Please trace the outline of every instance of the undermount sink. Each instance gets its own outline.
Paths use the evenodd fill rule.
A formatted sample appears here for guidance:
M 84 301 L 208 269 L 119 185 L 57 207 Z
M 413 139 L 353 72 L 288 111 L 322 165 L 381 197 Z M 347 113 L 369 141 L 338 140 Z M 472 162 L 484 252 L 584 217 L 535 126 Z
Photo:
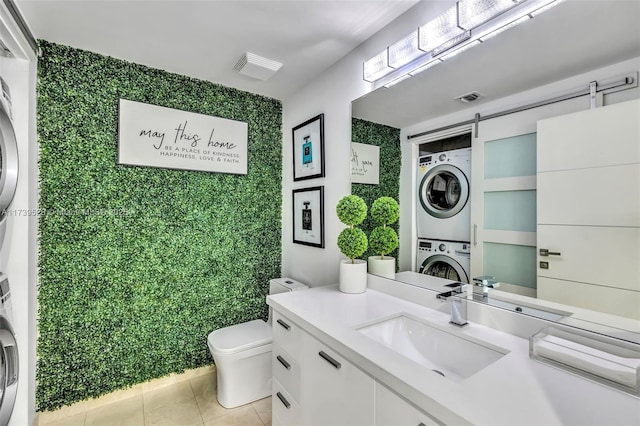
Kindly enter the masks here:
M 402 314 L 356 329 L 361 333 L 441 375 L 454 381 L 460 382 L 476 373 L 499 359 L 508 352 L 487 343 L 456 335 L 406 314 Z

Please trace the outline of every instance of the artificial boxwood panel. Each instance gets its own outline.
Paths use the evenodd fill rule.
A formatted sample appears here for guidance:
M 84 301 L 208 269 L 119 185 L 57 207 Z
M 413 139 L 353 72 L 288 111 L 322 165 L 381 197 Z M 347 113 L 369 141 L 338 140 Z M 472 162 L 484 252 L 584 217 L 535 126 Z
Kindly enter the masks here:
M 377 197 L 388 196 L 399 202 L 399 184 L 401 164 L 400 129 L 352 117 L 352 142 L 380 146 L 380 158 L 379 185 L 351 184 L 351 193 L 364 199 L 369 210 Z M 376 225 L 368 211 L 367 218 L 359 227 L 369 236 Z M 370 256 L 377 255 L 370 248 L 360 257 L 365 260 Z M 388 255 L 396 258 L 396 264 L 398 263 L 397 254 L 397 249 Z M 396 222 L 390 226 L 398 232 L 400 225 Z M 400 206 L 401 211 L 404 206 Z
M 47 410 L 171 373 L 212 363 L 206 343 L 207 334 L 218 328 L 267 316 L 266 297 L 269 279 L 281 275 L 281 103 L 273 99 L 64 46 L 41 41 L 43 54 L 38 63 L 37 122 L 40 154 L 39 161 L 39 326 L 36 399 L 39 410 Z M 117 165 L 118 102 L 121 98 L 248 122 L 248 174 L 244 176 Z

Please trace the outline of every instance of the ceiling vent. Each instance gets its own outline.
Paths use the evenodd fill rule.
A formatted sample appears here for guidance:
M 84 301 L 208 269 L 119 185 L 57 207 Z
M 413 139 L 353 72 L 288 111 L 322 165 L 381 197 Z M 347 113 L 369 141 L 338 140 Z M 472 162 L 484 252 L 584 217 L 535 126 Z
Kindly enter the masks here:
M 455 97 L 454 99 L 464 103 L 468 103 L 476 101 L 478 99 L 483 96 L 483 95 L 476 91 L 474 91 L 469 93 Z
M 283 64 L 279 62 L 248 52 L 246 52 L 234 66 L 234 70 L 241 74 L 260 80 L 267 80 L 275 74 L 280 69 Z

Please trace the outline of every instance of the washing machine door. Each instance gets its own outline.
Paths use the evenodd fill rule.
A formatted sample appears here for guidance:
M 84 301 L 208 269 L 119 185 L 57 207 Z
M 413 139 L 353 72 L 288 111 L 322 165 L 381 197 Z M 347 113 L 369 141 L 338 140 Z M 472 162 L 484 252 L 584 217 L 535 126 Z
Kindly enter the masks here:
M 0 318 L 0 425 L 7 425 L 11 416 L 15 402 L 18 382 L 18 353 L 17 346 L 14 334 L 5 318 Z
M 450 257 L 445 255 L 434 255 L 427 258 L 419 268 L 419 272 L 424 274 L 446 279 L 467 283 L 469 282 L 467 274 L 462 266 L 456 261 Z
M 18 173 L 18 147 L 12 122 L 4 109 L 0 107 L 0 219 L 4 219 L 6 211 L 9 207 L 14 197 L 17 185 Z
M 458 168 L 448 164 L 444 164 L 435 166 L 425 174 L 419 185 L 419 198 L 420 204 L 426 213 L 434 217 L 443 219 L 454 216 L 462 210 L 468 201 L 469 193 L 469 185 L 466 175 Z

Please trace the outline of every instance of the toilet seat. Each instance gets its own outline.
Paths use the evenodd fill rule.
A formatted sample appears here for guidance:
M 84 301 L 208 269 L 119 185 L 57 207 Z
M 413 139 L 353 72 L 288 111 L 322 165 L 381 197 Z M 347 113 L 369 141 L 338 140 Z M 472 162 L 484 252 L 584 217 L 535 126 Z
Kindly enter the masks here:
M 207 341 L 211 351 L 223 355 L 228 355 L 237 353 L 261 346 L 269 345 L 272 341 L 272 329 L 267 323 L 261 320 L 251 321 L 219 329 L 212 332 L 208 335 Z

